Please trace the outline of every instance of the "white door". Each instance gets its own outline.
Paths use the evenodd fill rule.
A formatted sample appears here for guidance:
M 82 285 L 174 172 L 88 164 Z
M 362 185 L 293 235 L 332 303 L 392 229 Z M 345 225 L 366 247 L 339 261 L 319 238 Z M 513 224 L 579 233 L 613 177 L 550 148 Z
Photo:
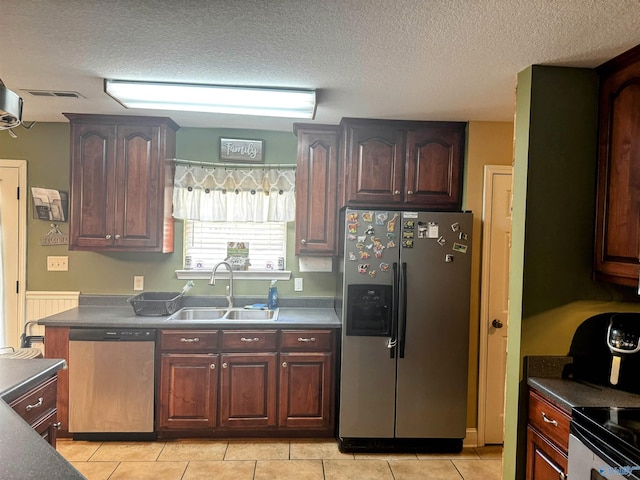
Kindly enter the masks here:
M 511 241 L 512 168 L 504 166 L 485 166 L 483 221 L 482 281 L 481 290 L 479 410 L 478 444 L 502 444 L 504 439 L 504 408 L 507 344 L 508 310 L 509 264 Z
M 11 346 L 15 348 L 19 347 L 19 338 L 23 330 L 24 318 L 24 304 L 26 283 L 25 276 L 26 263 L 25 259 L 26 245 L 26 161 L 10 160 L 0 160 L 0 216 L 2 256 L 2 320 L 4 324 L 0 336 L 0 346 Z

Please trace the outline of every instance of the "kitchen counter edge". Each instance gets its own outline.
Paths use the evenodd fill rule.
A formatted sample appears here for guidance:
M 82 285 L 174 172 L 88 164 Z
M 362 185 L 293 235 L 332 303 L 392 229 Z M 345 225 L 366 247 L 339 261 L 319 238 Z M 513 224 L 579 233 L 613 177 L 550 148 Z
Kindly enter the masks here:
M 640 395 L 586 382 L 560 378 L 528 377 L 527 384 L 558 406 L 568 411 L 575 407 L 640 407 Z
M 0 419 L 0 450 L 5 461 L 0 463 L 0 478 L 45 478 L 51 480 L 81 480 L 85 478 L 15 412 L 8 404 L 66 366 L 66 362 L 61 359 L 0 359 Z

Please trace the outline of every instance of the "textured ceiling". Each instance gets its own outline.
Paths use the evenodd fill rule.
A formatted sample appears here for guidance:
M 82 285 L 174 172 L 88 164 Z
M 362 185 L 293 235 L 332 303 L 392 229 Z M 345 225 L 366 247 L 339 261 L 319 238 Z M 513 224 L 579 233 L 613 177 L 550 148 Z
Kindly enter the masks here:
M 337 123 L 343 116 L 399 119 L 512 121 L 514 112 L 514 92 L 517 73 L 532 64 L 584 67 L 594 67 L 640 43 L 640 2 L 636 0 L 186 0 L 0 0 L 0 77 L 9 88 L 23 96 L 25 121 L 66 121 L 61 112 L 171 116 L 180 126 L 290 130 L 294 120 L 226 115 L 124 109 L 103 92 L 103 78 L 311 88 L 318 89 L 317 123 Z M 84 98 L 34 97 L 23 90 L 78 91 Z

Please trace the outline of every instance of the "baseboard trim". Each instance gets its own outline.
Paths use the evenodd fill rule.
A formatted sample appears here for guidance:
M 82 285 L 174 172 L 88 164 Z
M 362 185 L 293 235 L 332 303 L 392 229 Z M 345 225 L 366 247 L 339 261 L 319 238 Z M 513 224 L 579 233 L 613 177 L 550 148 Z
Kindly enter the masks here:
M 468 448 L 474 448 L 478 446 L 478 433 L 476 428 L 467 428 L 466 431 L 466 436 L 464 440 L 463 441 L 463 448 L 467 447 Z

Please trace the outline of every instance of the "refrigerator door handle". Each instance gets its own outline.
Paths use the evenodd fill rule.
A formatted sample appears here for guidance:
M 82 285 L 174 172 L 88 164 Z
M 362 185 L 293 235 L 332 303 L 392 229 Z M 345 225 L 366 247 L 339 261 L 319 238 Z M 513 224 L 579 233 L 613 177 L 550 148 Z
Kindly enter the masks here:
M 399 303 L 397 340 L 399 348 L 399 358 L 404 358 L 405 354 L 405 345 L 407 322 L 407 263 L 403 262 L 400 267 L 399 282 Z
M 391 336 L 387 343 L 387 348 L 390 349 L 390 358 L 395 358 L 395 348 L 398 344 L 397 335 L 398 326 L 397 324 L 398 314 L 399 286 L 398 263 L 394 262 L 392 266 L 393 272 L 392 306 L 392 313 Z

